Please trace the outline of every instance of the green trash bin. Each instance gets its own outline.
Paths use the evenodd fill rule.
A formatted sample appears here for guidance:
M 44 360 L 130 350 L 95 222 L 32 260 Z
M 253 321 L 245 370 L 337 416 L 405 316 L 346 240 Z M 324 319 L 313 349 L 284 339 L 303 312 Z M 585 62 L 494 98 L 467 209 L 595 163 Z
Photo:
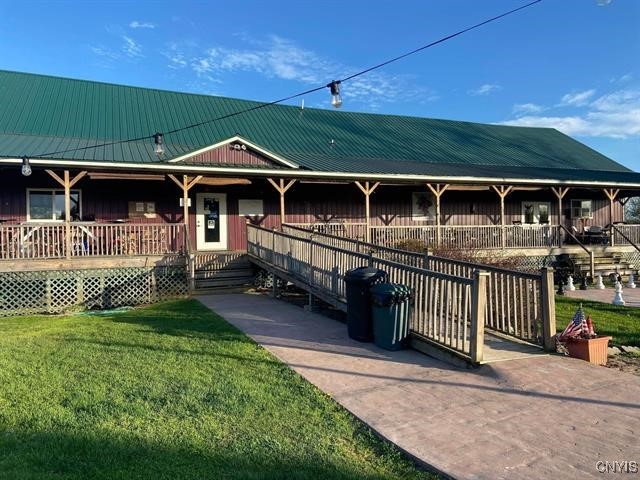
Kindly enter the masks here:
M 381 283 L 371 287 L 370 292 L 372 304 L 372 313 L 374 342 L 377 346 L 389 350 L 400 350 L 406 345 L 409 333 L 412 293 L 411 289 L 405 285 L 388 283 Z

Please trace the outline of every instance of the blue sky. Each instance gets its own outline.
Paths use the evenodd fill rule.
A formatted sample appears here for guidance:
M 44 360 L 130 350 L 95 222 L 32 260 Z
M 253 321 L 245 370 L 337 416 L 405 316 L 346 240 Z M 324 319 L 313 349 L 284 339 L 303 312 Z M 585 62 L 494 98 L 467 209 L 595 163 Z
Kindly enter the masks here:
M 269 101 L 338 79 L 527 2 L 512 0 L 319 1 L 299 1 L 131 2 L 21 2 L 0 0 L 0 68 L 166 89 Z M 537 5 L 343 85 L 344 110 L 413 115 L 483 122 L 555 127 L 635 170 L 640 168 L 640 0 L 614 0 L 602 7 L 597 0 L 544 0 Z M 305 97 L 305 106 L 330 108 L 328 92 L 323 91 Z

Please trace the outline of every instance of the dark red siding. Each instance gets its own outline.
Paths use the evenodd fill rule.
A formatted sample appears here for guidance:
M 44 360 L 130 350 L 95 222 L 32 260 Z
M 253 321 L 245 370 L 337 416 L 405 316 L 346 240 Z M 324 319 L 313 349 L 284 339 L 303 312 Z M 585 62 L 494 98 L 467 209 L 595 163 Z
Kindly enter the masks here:
M 239 150 L 234 148 L 233 144 L 228 144 L 202 153 L 196 156 L 186 159 L 181 163 L 196 165 L 210 165 L 233 166 L 261 166 L 273 168 L 279 168 L 283 166 L 280 163 L 274 162 L 268 159 L 259 153 L 253 151 L 248 148 L 245 150 Z

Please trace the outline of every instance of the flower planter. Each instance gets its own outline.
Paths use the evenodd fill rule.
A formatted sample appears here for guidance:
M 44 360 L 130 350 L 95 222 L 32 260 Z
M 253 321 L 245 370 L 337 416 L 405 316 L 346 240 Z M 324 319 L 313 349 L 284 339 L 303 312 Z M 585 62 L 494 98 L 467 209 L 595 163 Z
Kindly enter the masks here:
M 608 353 L 608 344 L 612 337 L 608 336 L 603 336 L 589 339 L 577 338 L 571 338 L 566 341 L 566 347 L 571 357 L 581 359 L 597 365 L 606 365 Z

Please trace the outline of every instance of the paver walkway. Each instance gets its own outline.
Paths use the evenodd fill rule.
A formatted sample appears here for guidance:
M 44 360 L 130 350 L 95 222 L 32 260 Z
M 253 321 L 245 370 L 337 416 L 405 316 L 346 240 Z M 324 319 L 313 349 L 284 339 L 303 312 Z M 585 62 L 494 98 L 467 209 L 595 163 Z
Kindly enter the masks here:
M 605 289 L 597 289 L 591 288 L 584 290 L 566 291 L 565 296 L 572 298 L 577 298 L 611 304 L 615 294 L 614 288 L 609 287 Z M 640 288 L 630 289 L 632 288 L 625 288 L 623 283 L 623 289 L 622 296 L 628 307 L 640 307 Z
M 385 437 L 413 456 L 441 471 L 459 479 L 578 479 L 611 477 L 599 473 L 597 462 L 640 462 L 640 377 L 596 366 L 578 360 L 548 355 L 486 365 L 474 370 L 458 369 L 414 351 L 389 352 L 368 344 L 350 340 L 342 323 L 265 296 L 241 294 L 199 296 L 200 301 L 246 333 Z M 622 478 L 637 478 L 633 474 Z

